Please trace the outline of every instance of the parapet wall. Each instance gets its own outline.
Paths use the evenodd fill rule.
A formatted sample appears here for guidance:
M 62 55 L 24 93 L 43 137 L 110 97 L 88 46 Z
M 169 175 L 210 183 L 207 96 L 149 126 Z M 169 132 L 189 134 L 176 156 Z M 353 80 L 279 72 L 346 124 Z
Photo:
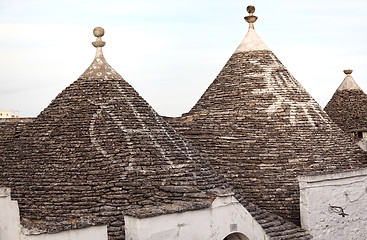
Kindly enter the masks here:
M 316 239 L 329 239 L 340 240 L 344 239 L 353 240 L 367 239 L 367 217 L 366 213 L 367 205 L 367 169 L 360 169 L 362 170 L 348 171 L 339 173 L 313 176 L 303 176 L 299 177 L 300 187 L 300 201 L 301 219 L 302 227 L 307 230 Z
M 53 234 L 48 234 L 28 235 L 23 233 L 21 224 L 20 223 L 20 218 L 18 205 L 17 201 L 11 200 L 10 192 L 10 188 L 0 187 L 0 240 L 107 240 L 107 226 L 105 225 L 89 227 L 89 228 L 80 229 L 65 231 Z
M 10 193 L 10 188 L 0 187 L 0 239 L 9 240 L 17 240 L 19 239 L 20 231 L 20 223 L 19 210 L 17 201 L 15 201 L 11 200 Z
M 193 211 L 163 215 L 142 219 L 135 217 L 125 216 L 126 240 L 155 240 L 168 239 L 172 240 L 193 239 L 211 240 L 212 239 L 231 239 L 246 240 L 250 239 L 255 240 L 269 240 L 270 238 L 261 226 L 241 204 L 232 196 L 217 197 L 209 208 Z

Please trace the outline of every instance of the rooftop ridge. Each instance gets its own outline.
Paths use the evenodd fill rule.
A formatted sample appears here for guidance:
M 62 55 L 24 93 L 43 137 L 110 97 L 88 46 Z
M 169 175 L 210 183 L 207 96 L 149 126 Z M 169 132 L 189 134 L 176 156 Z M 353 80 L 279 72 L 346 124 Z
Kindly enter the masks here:
M 259 17 L 252 15 L 255 11 L 255 7 L 251 5 L 247 7 L 247 11 L 250 15 L 245 17 L 246 22 L 250 23 L 249 24 L 248 32 L 247 33 L 242 41 L 235 51 L 234 53 L 244 52 L 247 51 L 266 50 L 270 50 L 260 37 L 256 32 L 254 27 L 254 23 L 257 19 Z
M 354 71 L 350 70 L 344 70 L 344 72 L 346 75 L 346 76 L 343 81 L 338 88 L 337 91 L 350 90 L 362 90 L 355 81 L 351 75 L 351 73 Z

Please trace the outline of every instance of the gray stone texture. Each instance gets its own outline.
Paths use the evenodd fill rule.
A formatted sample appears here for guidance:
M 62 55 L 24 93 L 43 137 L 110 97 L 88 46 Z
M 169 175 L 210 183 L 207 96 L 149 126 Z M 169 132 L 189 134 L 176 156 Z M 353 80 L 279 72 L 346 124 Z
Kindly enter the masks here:
M 288 71 L 272 52 L 267 50 L 257 50 L 237 53 L 233 54 L 222 70 L 197 103 L 190 111 L 179 118 L 166 118 L 169 122 L 209 159 L 214 167 L 230 180 L 230 184 L 248 200 L 256 204 L 261 208 L 277 214 L 300 225 L 299 200 L 300 196 L 297 176 L 307 174 L 319 174 L 366 167 L 366 157 L 337 126 Z
M 207 122 L 209 127 L 200 129 L 192 128 L 193 134 L 183 131 L 190 139 L 197 137 L 193 143 L 210 157 L 211 161 L 203 159 L 200 153 L 196 150 L 148 105 L 126 81 L 108 65 L 101 52 L 81 77 L 60 93 L 36 119 L 27 123 L 0 122 L 0 131 L 8 133 L 0 137 L 0 184 L 12 188 L 12 198 L 19 202 L 22 225 L 31 233 L 58 232 L 64 230 L 82 228 L 95 225 L 107 224 L 109 240 L 124 239 L 124 214 L 142 218 L 193 210 L 209 207 L 217 194 L 233 190 L 236 197 L 260 224 L 272 239 L 311 239 L 310 235 L 296 225 L 245 200 L 246 197 L 258 201 L 245 191 L 243 187 L 253 183 L 257 192 L 264 190 L 251 175 L 260 177 L 255 164 L 253 172 L 242 167 L 243 163 L 242 150 L 233 147 L 253 145 L 252 136 L 260 138 L 266 134 L 261 130 L 256 130 L 247 138 L 234 141 L 233 137 L 241 137 L 235 131 L 242 129 L 241 124 L 231 126 L 232 122 L 226 122 L 233 117 L 240 118 L 241 114 L 235 116 L 232 108 L 240 102 L 228 99 L 224 106 L 215 106 L 221 111 L 213 111 L 213 115 L 198 106 L 195 115 L 200 124 Z M 259 150 L 251 153 L 256 162 L 269 159 L 254 143 L 254 148 Z M 228 187 L 225 177 L 229 179 L 236 188 Z M 195 119 L 188 117 L 184 119 L 185 124 Z M 222 92 L 223 96 L 239 89 L 232 89 L 228 92 Z M 289 189 L 293 195 L 292 183 Z M 266 188 L 272 184 L 267 182 Z M 217 154 L 210 153 L 213 149 Z M 287 194 L 283 188 L 282 193 Z
M 142 208 L 161 207 L 161 214 L 199 209 L 210 205 L 215 196 L 205 191 L 211 189 L 225 187 L 225 180 L 212 169 L 188 143 L 147 104 L 129 84 L 116 74 L 112 74 L 111 78 L 81 77 L 58 95 L 46 109 L 20 133 L 18 133 L 19 124 L 14 126 L 10 135 L 17 138 L 3 140 L 0 163 L 0 183 L 12 189 L 12 198 L 18 201 L 24 226 L 39 228 L 39 232 L 51 232 L 84 227 L 97 224 L 108 224 L 109 239 L 123 239 L 124 233 L 123 215 L 125 211 Z M 164 208 L 168 205 L 181 207 Z
M 324 109 L 333 121 L 341 128 L 347 133 L 354 131 L 367 131 L 367 96 L 362 90 L 354 89 L 346 89 L 341 91 L 339 90 L 336 91 Z

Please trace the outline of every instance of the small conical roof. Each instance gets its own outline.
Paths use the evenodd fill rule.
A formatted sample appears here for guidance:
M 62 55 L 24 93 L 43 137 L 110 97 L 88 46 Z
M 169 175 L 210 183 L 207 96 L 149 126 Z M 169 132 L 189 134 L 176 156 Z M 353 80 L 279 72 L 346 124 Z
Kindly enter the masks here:
M 7 169 L 1 172 L 0 179 L 3 184 L 12 188 L 12 196 L 19 202 L 21 217 L 43 223 L 40 231 L 54 232 L 66 229 L 84 227 L 84 224 L 108 224 L 109 239 L 123 239 L 124 233 L 123 218 L 126 211 L 136 208 L 156 208 L 159 214 L 198 209 L 210 206 L 214 194 L 207 191 L 224 186 L 224 181 L 196 151 L 162 119 L 112 67 L 108 65 L 102 54 L 103 43 L 101 39 L 104 30 L 98 27 L 94 32 L 98 40 L 92 44 L 97 48 L 96 57 L 88 69 L 72 84 L 60 93 L 20 135 L 5 157 L 1 156 L 1 165 L 6 165 Z
M 365 161 L 365 156 L 330 119 L 322 109 L 271 51 L 266 46 L 251 26 L 255 20 L 250 12 L 250 28 L 244 40 L 230 58 L 219 74 L 192 109 L 180 118 L 170 120 L 173 125 L 196 147 L 207 154 L 217 168 L 221 169 L 231 180 L 233 186 L 238 189 L 251 201 L 259 206 L 299 223 L 299 189 L 297 177 L 302 174 L 324 173 L 356 168 L 364 166 L 360 161 Z
M 328 103 L 325 107 L 325 110 L 332 120 L 341 128 L 346 132 L 362 130 L 367 132 L 367 96 L 355 81 L 351 75 L 352 70 L 344 70 L 344 73 L 347 74 L 343 81 L 334 94 Z

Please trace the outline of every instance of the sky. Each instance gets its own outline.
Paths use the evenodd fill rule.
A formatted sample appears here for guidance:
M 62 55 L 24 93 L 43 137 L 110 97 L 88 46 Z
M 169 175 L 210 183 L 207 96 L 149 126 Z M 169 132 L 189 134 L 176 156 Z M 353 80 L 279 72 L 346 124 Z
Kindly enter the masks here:
M 283 0 L 184 0 L 62 0 L 0 0 L 0 110 L 17 110 L 21 117 L 37 116 L 60 92 L 73 82 L 84 72 L 94 59 L 95 49 L 91 44 L 95 39 L 92 28 L 100 26 L 105 29 L 103 53 L 107 61 L 159 114 L 167 116 L 178 116 L 189 111 L 215 78 L 233 53 L 247 32 L 248 26 L 243 17 L 248 15 L 245 8 L 249 5 L 254 5 L 256 10 L 254 15 L 259 16 L 254 28 L 262 39 L 291 73 L 323 108 L 344 78 L 343 69 L 353 69 L 353 78 L 363 90 L 367 92 L 367 0 L 311 0 L 305 1 Z

